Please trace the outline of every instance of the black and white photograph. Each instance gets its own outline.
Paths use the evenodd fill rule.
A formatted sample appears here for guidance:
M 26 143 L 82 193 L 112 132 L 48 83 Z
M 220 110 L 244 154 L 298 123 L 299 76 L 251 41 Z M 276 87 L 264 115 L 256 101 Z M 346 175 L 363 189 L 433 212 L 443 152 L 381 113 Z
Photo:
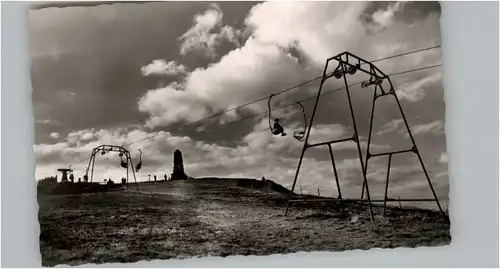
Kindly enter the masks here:
M 441 5 L 436 1 L 401 2 L 357 1 L 238 1 L 90 2 L 33 2 L 28 13 L 28 32 L 35 140 L 38 222 L 40 229 L 39 246 L 43 266 L 99 264 L 208 257 L 253 256 L 319 251 L 338 252 L 352 250 L 436 247 L 450 245 L 449 193 L 448 156 L 446 149 L 444 89 L 442 79 Z

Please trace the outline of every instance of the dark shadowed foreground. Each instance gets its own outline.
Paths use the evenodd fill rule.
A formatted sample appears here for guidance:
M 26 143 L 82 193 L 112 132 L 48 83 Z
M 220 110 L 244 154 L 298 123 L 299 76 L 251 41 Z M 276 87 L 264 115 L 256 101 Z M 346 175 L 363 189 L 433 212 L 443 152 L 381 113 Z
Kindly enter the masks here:
M 217 181 L 190 180 L 173 182 L 159 182 L 155 184 L 140 184 L 138 193 L 135 187 L 127 191 L 65 195 L 39 195 L 39 221 L 41 226 L 40 245 L 43 266 L 54 266 L 58 264 L 78 265 L 88 263 L 133 262 L 144 260 L 209 256 L 282 254 L 303 251 L 338 251 L 356 249 L 407 247 L 443 245 L 450 243 L 449 226 L 436 211 L 391 208 L 386 211 L 386 218 L 381 218 L 381 208 L 374 208 L 376 216 L 376 225 L 371 224 L 366 204 L 349 201 L 339 201 L 320 204 L 294 205 L 288 217 L 284 215 L 284 207 L 287 197 L 284 193 L 231 186 Z

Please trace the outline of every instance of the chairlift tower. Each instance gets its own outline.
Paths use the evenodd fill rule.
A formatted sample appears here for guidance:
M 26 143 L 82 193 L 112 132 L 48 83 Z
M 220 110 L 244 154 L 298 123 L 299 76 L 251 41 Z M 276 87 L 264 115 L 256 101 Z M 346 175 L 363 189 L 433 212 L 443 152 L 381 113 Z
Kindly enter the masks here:
M 372 202 L 384 202 L 384 213 L 387 202 L 394 200 L 387 197 L 391 160 L 394 155 L 407 152 L 411 152 L 417 155 L 422 168 L 425 175 L 434 198 L 435 199 L 403 199 L 400 201 L 436 201 L 440 212 L 444 214 L 425 167 L 402 108 L 397 96 L 390 78 L 372 63 L 348 52 L 344 52 L 333 57 L 327 59 L 322 78 L 309 124 L 294 179 L 291 191 L 289 195 L 286 207 L 285 215 L 287 215 L 291 204 L 300 200 L 292 200 L 299 173 L 304 156 L 306 150 L 313 147 L 327 146 L 329 150 L 338 191 L 338 199 L 342 199 L 339 181 L 337 175 L 337 171 L 331 147 L 332 144 L 350 141 L 354 141 L 357 145 L 358 157 L 363 176 L 363 184 L 361 197 L 360 201 L 367 201 L 371 219 L 374 222 L 372 206 Z M 343 79 L 345 89 L 347 96 L 354 131 L 351 137 L 312 144 L 308 142 L 310 134 L 323 86 L 326 80 L 332 78 Z M 377 98 L 384 96 L 393 96 L 396 102 L 408 132 L 412 145 L 411 149 L 373 154 L 370 153 L 370 147 L 374 115 L 374 109 Z M 359 134 L 354 114 L 347 77 L 349 75 L 353 75 L 358 71 L 369 75 L 369 80 L 360 83 L 362 88 L 373 88 L 373 96 L 367 147 L 364 162 L 359 139 Z M 384 200 L 380 201 L 371 200 L 367 176 L 368 163 L 370 159 L 379 156 L 389 156 L 386 179 Z M 333 72 L 327 72 L 332 64 L 338 64 Z M 388 86 L 388 90 L 383 87 L 384 82 Z M 366 189 L 366 200 L 363 199 Z
M 95 161 L 96 156 L 99 152 L 103 155 L 109 152 L 119 152 L 120 157 L 125 157 L 126 161 L 121 160 L 121 166 L 126 169 L 126 179 L 127 189 L 129 186 L 129 166 L 131 169 L 135 185 L 137 184 L 134 167 L 131 156 L 130 152 L 126 149 L 120 146 L 110 145 L 102 145 L 93 149 L 90 160 L 89 159 L 89 164 L 86 168 L 85 177 L 88 178 L 88 174 L 90 169 L 90 182 L 93 182 L 93 177 Z

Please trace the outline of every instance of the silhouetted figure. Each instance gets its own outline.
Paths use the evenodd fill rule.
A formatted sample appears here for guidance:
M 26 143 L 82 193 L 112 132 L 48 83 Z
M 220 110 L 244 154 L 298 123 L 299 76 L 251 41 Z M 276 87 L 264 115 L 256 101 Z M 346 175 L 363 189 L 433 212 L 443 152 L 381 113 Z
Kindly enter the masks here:
M 262 181 L 266 181 L 265 177 L 262 177 L 261 179 Z
M 124 177 L 122 177 L 121 180 L 122 185 L 125 185 L 126 183 L 126 178 Z
M 274 122 L 275 120 L 273 127 L 273 131 L 271 132 L 275 135 L 281 134 L 282 136 L 286 136 L 286 133 L 284 133 L 284 128 L 280 125 L 279 120 L 280 119 L 275 119 Z
M 167 181 L 168 180 L 167 175 L 168 174 L 164 174 L 164 181 Z
M 78 178 L 78 183 L 81 183 L 81 178 Z
M 180 150 L 177 149 L 174 153 L 174 162 L 172 177 L 171 175 L 171 180 L 182 180 L 187 179 L 187 176 L 184 171 L 182 154 Z
M 148 181 L 151 181 L 151 175 L 148 175 Z
M 84 182 L 88 182 L 88 175 L 84 175 Z
M 72 174 L 70 174 L 69 178 L 72 183 L 74 183 L 74 175 Z
M 158 181 L 157 180 L 157 176 L 155 174 L 154 176 L 154 182 Z

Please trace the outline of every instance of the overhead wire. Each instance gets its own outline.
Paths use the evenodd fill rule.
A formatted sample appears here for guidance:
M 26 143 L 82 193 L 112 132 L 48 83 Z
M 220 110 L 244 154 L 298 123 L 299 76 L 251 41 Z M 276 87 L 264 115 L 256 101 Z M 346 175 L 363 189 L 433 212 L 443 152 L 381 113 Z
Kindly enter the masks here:
M 442 66 L 442 64 L 433 65 L 419 68 L 418 68 L 390 74 L 388 77 L 396 76 L 409 73 L 430 69 Z M 230 125 L 231 124 L 259 116 L 265 114 L 269 113 L 269 109 L 261 112 L 247 116 L 241 118 L 231 122 L 223 124 L 219 124 L 217 127 Z M 271 109 L 271 111 L 282 109 L 286 107 L 293 106 L 298 102 L 302 102 L 312 100 L 317 98 L 317 94 L 309 97 L 280 106 Z M 184 137 L 174 137 L 163 141 L 138 148 L 142 150 L 149 148 L 172 141 L 177 140 Z M 320 96 L 325 96 L 323 95 L 331 94 L 347 88 L 344 86 L 331 91 L 326 91 L 320 94 Z M 354 83 L 346 86 L 351 87 L 359 85 L 363 82 L 361 81 Z M 269 129 L 267 127 L 262 130 Z
M 266 96 L 255 100 L 232 108 L 223 110 L 220 112 L 215 113 L 208 116 L 186 124 L 182 126 L 194 125 L 194 124 L 216 117 L 235 110 L 251 105 L 264 100 L 268 100 L 269 96 Z M 389 59 L 400 57 L 433 49 L 440 48 L 441 44 L 436 46 L 434 46 L 420 49 L 398 54 L 376 59 L 369 62 L 377 62 Z M 298 88 L 323 78 L 323 75 L 321 75 L 288 88 L 272 93 L 273 96 L 278 95 Z M 177 129 L 174 127 L 169 130 L 161 132 L 157 134 L 146 137 L 138 140 L 123 144 L 122 146 L 127 146 L 158 136 L 162 135 L 166 132 Z
M 197 120 L 183 125 L 183 127 L 195 124 L 224 114 L 256 103 L 268 99 L 269 95 L 250 102 L 245 103 L 229 109 L 226 109 L 222 111 Z M 413 54 L 442 47 L 439 45 L 435 46 L 429 47 L 398 54 L 380 58 L 370 61 L 372 63 L 377 62 Z M 323 75 L 319 76 L 274 93 L 271 95 L 278 95 L 298 88 L 323 78 Z M 399 72 L 388 75 L 389 76 L 394 76 L 418 71 L 438 67 L 442 64 L 437 64 L 435 65 Z M 153 135 L 124 144 L 121 146 L 129 146 L 145 140 L 153 138 L 164 134 L 169 131 L 161 131 L 160 133 Z M 230 122 L 229 124 L 255 117 L 270 112 L 267 110 L 262 112 L 252 115 Z M 295 102 L 282 106 L 270 110 L 272 111 L 297 104 L 297 100 Z M 345 89 L 343 87 L 332 91 L 328 91 L 321 94 L 321 96 Z M 303 99 L 298 101 L 300 102 L 316 98 L 318 96 L 316 95 Z M 180 139 L 182 137 L 176 137 L 156 144 L 159 144 L 174 140 Z M 77 163 L 90 159 L 90 156 L 77 161 Z M 149 148 L 152 146 L 149 145 L 138 149 L 144 149 Z M 358 82 L 349 86 L 354 86 L 362 82 Z M 170 131 L 180 127 L 172 128 Z
M 390 77 L 410 73 L 425 70 L 434 68 L 442 66 L 442 64 L 433 65 L 414 69 L 412 69 L 403 71 L 390 74 L 388 77 Z M 266 114 L 270 111 L 266 110 L 261 112 L 247 116 L 231 122 L 219 125 L 220 126 L 226 126 L 238 122 L 249 119 L 254 118 L 261 115 Z M 317 98 L 317 94 L 309 97 L 296 101 L 271 109 L 273 111 L 285 108 L 294 105 L 298 102 L 302 102 L 311 100 Z M 138 150 L 142 150 L 154 147 L 158 145 L 167 143 L 171 141 L 178 140 L 184 137 L 174 137 L 172 138 L 139 148 Z M 346 88 L 345 87 L 338 88 L 332 91 L 326 91 L 319 96 L 321 96 L 334 93 Z M 362 81 L 351 84 L 347 87 L 352 87 L 358 85 L 362 83 Z M 76 162 L 78 163 L 90 159 L 90 156 L 80 160 Z M 141 140 L 145 140 L 150 138 L 154 138 L 156 136 L 151 136 Z M 262 130 L 257 131 L 262 131 L 268 129 L 267 127 Z

